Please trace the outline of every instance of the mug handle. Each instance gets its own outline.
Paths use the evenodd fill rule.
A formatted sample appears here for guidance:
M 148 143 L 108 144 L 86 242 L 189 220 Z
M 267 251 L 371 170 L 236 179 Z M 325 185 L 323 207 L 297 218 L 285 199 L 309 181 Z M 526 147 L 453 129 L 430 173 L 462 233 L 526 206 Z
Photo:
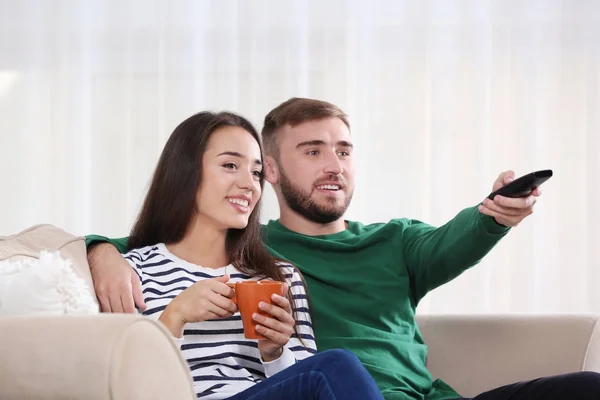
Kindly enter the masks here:
M 226 283 L 226 285 L 233 289 L 234 293 L 232 300 L 237 306 L 237 301 L 235 287 L 236 289 L 236 283 Z

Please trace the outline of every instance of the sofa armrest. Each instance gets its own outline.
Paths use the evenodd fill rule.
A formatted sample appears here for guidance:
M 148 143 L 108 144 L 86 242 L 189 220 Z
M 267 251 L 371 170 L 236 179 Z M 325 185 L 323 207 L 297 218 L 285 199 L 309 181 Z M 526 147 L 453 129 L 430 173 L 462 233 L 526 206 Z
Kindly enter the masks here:
M 577 371 L 591 371 L 600 372 L 600 315 L 517 315 L 495 316 L 446 316 L 424 315 L 417 318 L 419 327 L 429 351 L 427 365 L 434 378 L 440 378 L 449 384 L 463 396 L 469 397 L 494 388 L 515 382 Z
M 22 317 L 0 318 L 0 398 L 7 400 L 18 399 L 85 399 L 89 400 L 180 399 L 196 399 L 188 367 L 179 350 L 166 329 L 156 321 L 136 315 L 112 314 L 101 314 L 93 316 L 35 317 Z

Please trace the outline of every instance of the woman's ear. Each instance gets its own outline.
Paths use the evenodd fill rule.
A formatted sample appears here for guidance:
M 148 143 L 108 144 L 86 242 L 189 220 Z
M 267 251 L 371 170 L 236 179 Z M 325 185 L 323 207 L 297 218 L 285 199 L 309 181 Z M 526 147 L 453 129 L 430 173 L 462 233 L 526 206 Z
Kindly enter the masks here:
M 279 180 L 279 169 L 276 160 L 271 156 L 264 156 L 264 176 L 266 181 L 273 185 L 277 184 Z

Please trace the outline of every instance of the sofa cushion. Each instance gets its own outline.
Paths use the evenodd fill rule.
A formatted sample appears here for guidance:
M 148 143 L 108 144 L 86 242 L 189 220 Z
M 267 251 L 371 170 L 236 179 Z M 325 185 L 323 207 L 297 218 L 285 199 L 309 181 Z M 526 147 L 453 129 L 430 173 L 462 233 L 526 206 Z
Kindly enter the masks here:
M 33 226 L 17 234 L 9 236 L 0 236 L 0 263 L 2 263 L 0 285 L 4 284 L 3 295 L 5 306 L 10 306 L 11 313 L 20 310 L 27 313 L 42 313 L 46 311 L 55 314 L 58 309 L 62 309 L 64 313 L 89 313 L 90 307 L 98 308 L 88 263 L 84 237 L 75 236 L 55 226 L 45 224 Z M 28 296 L 29 303 L 17 304 L 17 299 L 19 295 Z

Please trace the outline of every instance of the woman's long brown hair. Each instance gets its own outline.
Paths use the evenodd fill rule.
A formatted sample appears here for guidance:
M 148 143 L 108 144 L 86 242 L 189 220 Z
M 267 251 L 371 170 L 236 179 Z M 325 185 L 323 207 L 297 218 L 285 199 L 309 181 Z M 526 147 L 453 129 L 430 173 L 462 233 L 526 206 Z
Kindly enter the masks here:
M 171 244 L 181 241 L 189 230 L 196 208 L 196 196 L 202 180 L 202 162 L 209 139 L 216 129 L 223 127 L 240 127 L 252 135 L 259 145 L 262 159 L 263 153 L 259 134 L 248 120 L 232 112 L 200 112 L 190 117 L 177 126 L 168 140 L 160 157 L 142 207 L 127 243 L 128 250 L 160 243 Z M 246 229 L 229 229 L 226 239 L 226 250 L 231 264 L 241 272 L 250 276 L 263 277 L 285 282 L 285 274 L 263 244 L 260 220 L 260 200 L 250 215 Z M 290 286 L 287 297 L 294 311 L 294 316 L 297 321 L 297 312 Z M 260 187 L 264 188 L 264 178 L 260 177 Z M 295 327 L 296 334 L 300 337 Z

